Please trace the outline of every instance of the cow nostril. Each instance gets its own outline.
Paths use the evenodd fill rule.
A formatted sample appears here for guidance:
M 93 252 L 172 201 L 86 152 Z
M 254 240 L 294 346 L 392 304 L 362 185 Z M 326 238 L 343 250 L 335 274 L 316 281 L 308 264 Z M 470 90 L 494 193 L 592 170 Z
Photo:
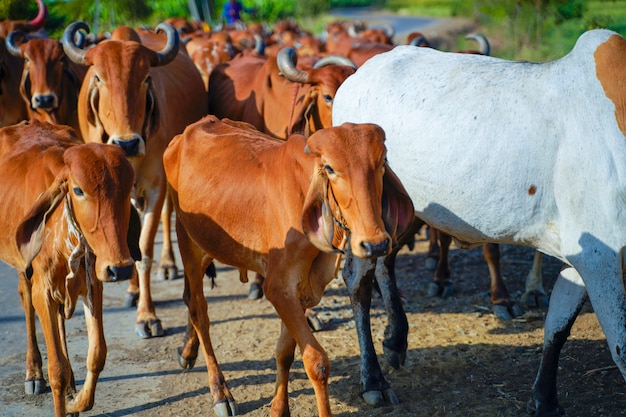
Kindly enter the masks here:
M 44 109 L 50 109 L 53 107 L 54 103 L 54 97 L 51 95 L 38 95 L 34 97 L 35 105 L 36 107 Z
M 125 153 L 129 157 L 136 156 L 139 152 L 140 139 L 136 138 L 128 140 L 120 140 L 116 139 L 111 142 L 116 145 L 120 146 Z
M 373 244 L 370 242 L 362 242 L 361 245 L 365 250 L 366 255 L 368 258 L 375 257 L 383 256 L 388 254 L 389 242 L 388 238 L 383 241 L 377 244 Z
M 112 281 L 122 281 L 130 279 L 132 277 L 134 270 L 134 265 L 122 267 L 111 266 L 107 267 L 107 272 L 108 278 Z

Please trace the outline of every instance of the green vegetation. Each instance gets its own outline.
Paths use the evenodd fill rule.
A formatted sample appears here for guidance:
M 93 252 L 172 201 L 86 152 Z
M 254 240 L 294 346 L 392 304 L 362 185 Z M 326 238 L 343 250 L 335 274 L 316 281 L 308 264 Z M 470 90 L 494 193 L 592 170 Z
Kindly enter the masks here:
M 242 0 L 244 6 L 255 10 L 254 15 L 244 15 L 244 21 L 258 20 L 273 23 L 278 20 L 293 17 L 297 18 L 301 25 L 317 34 L 331 18 L 326 12 L 331 8 L 366 6 L 388 10 L 399 14 L 447 18 L 462 17 L 469 18 L 476 22 L 482 32 L 495 42 L 494 55 L 508 59 L 542 61 L 558 58 L 570 51 L 579 35 L 587 29 L 605 27 L 626 35 L 626 0 L 392 0 Z M 133 26 L 147 25 L 152 26 L 169 17 L 190 17 L 187 0 L 96 0 L 92 1 L 76 0 L 46 0 L 50 10 L 48 23 L 46 27 L 51 36 L 60 37 L 63 30 L 72 20 L 83 20 L 90 24 L 94 31 L 109 30 L 121 24 Z M 0 4 L 0 18 L 22 18 L 35 15 L 37 8 L 34 1 L 14 0 L 2 0 Z M 199 11 L 209 8 L 211 17 L 208 23 L 215 24 L 220 22 L 221 9 L 226 0 L 195 0 Z

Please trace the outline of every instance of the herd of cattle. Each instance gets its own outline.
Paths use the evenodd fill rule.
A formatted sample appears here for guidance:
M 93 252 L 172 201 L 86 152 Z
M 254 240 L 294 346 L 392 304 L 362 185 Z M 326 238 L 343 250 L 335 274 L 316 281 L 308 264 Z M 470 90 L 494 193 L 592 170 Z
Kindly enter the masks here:
M 409 45 L 394 45 L 392 30 L 339 21 L 327 25 L 324 37 L 311 35 L 289 19 L 269 26 L 257 24 L 208 30 L 184 19 L 170 19 L 153 29 L 120 26 L 106 36 L 94 36 L 83 21 L 68 24 L 61 41 L 44 35 L 48 8 L 39 0 L 39 14 L 31 20 L 0 20 L 0 168 L 4 238 L 0 240 L 0 259 L 16 269 L 27 324 L 26 393 L 41 394 L 46 387 L 35 331 L 35 313 L 42 324 L 48 355 L 48 377 L 57 417 L 92 409 L 97 381 L 106 361 L 106 344 L 102 324 L 103 282 L 129 280 L 126 305 L 137 305 L 136 334 L 143 339 L 164 334 L 149 290 L 158 225 L 162 223 L 164 242 L 157 273 L 168 279 L 178 275 L 170 234 L 172 212 L 184 271 L 184 299 L 189 311 L 189 327 L 178 356 L 182 368 L 192 368 L 202 345 L 216 415 L 237 415 L 237 407 L 212 347 L 202 278 L 214 275 L 213 260 L 236 267 L 244 283 L 250 270 L 282 320 L 276 355 L 276 388 L 270 415 L 289 416 L 288 383 L 296 345 L 314 389 L 320 416 L 332 416 L 328 389 L 329 357 L 313 335 L 311 312 L 344 259 L 342 274 L 353 306 L 360 347 L 363 399 L 370 405 L 399 402 L 377 361 L 369 325 L 369 306 L 375 281 L 391 319 L 382 347 L 391 366 L 401 367 L 406 356 L 408 324 L 395 283 L 395 254 L 425 224 L 429 224 L 438 261 L 432 294 L 450 292 L 447 251 L 453 236 L 460 246 L 483 245 L 491 274 L 493 304 L 504 318 L 521 314 L 499 275 L 499 243 L 527 245 L 563 261 L 564 267 L 553 289 L 545 325 L 544 349 L 531 400 L 536 416 L 565 416 L 557 400 L 556 379 L 559 353 L 588 294 L 619 370 L 626 376 L 626 296 L 622 282 L 626 188 L 626 40 L 612 31 L 594 30 L 583 34 L 570 54 L 549 64 L 509 62 L 489 56 L 487 39 L 474 34 L 478 51 L 438 52 L 418 33 L 409 36 Z M 78 392 L 66 348 L 64 321 L 72 316 L 79 296 L 84 300 L 88 335 L 87 376 Z M 536 267 L 527 285 L 527 294 L 547 300 Z

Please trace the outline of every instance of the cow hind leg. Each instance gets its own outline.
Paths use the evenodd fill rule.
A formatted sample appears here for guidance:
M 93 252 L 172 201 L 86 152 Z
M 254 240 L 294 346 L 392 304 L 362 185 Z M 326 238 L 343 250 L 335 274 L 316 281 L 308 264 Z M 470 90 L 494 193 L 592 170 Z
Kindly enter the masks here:
M 182 340 L 183 342 L 183 346 L 178 348 L 178 361 L 181 368 L 189 370 L 193 369 L 197 360 L 199 345 L 199 340 L 196 332 L 191 322 L 191 317 L 188 317 L 188 325 L 184 336 Z
M 189 311 L 189 323 L 202 346 L 208 374 L 208 383 L 213 399 L 213 409 L 218 417 L 224 417 L 237 415 L 237 405 L 227 385 L 226 380 L 221 370 L 213 349 L 209 331 L 210 325 L 207 309 L 207 301 L 204 294 L 203 277 L 206 269 L 211 261 L 200 247 L 193 243 L 178 220 L 176 226 L 179 247 L 183 263 L 184 277 L 184 288 L 183 297 Z M 196 343 L 188 340 L 184 346 Z
M 275 356 L 277 369 L 276 374 L 275 394 L 271 406 L 271 416 L 281 417 L 290 415 L 289 407 L 288 394 L 289 373 L 294 360 L 296 342 L 285 325 L 281 322 L 281 332 L 277 343 Z
M 173 210 L 173 206 L 168 194 L 166 195 L 161 214 L 162 236 L 162 247 L 159 264 L 157 270 L 157 279 L 163 280 L 174 279 L 178 277 L 178 269 L 176 265 L 175 257 L 172 244 L 171 233 L 171 218 Z
M 561 272 L 554 286 L 548 312 L 545 323 L 543 352 L 538 372 L 533 386 L 532 397 L 527 406 L 529 412 L 534 413 L 536 417 L 565 417 L 566 413 L 557 401 L 557 376 L 559 356 L 562 348 L 568 337 L 575 320 L 581 309 L 586 299 L 586 291 L 584 285 L 577 272 L 569 266 Z
M 384 377 L 374 346 L 371 332 L 370 309 L 373 283 L 376 267 L 373 261 L 356 257 L 347 251 L 342 274 L 351 302 L 360 351 L 360 376 L 362 388 L 362 396 L 365 402 L 372 406 L 379 406 L 383 404 L 386 396 L 390 403 L 398 403 L 397 397 Z
M 19 277 L 18 290 L 25 313 L 27 336 L 26 364 L 25 393 L 28 395 L 37 395 L 45 392 L 46 388 L 46 381 L 45 381 L 42 368 L 43 364 L 41 354 L 37 344 L 35 312 L 32 302 L 31 283 L 23 273 L 19 273 Z
M 541 273 L 543 254 L 539 250 L 534 252 L 533 264 L 526 277 L 525 286 L 525 291 L 521 298 L 521 301 L 524 306 L 532 308 L 545 307 L 549 306 L 549 298 L 543 286 L 542 271 Z
M 510 296 L 503 279 L 501 271 L 500 256 L 500 248 L 498 244 L 490 244 L 483 244 L 483 249 L 484 257 L 489 269 L 491 285 L 491 295 L 492 309 L 498 318 L 504 320 L 510 320 L 516 317 L 521 316 L 524 312 L 521 308 Z
M 431 227 L 431 234 L 435 233 L 439 241 L 439 256 L 433 281 L 429 286 L 426 296 L 433 297 L 437 296 L 445 298 L 450 296 L 454 293 L 454 288 L 453 284 L 450 280 L 450 271 L 448 259 L 449 257 L 449 250 L 452 240 L 450 236 Z

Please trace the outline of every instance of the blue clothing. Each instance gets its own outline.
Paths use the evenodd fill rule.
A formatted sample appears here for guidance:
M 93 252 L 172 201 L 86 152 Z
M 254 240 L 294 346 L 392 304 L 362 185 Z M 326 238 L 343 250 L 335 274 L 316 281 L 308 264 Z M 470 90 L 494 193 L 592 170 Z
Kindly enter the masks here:
M 223 11 L 222 15 L 226 22 L 226 24 L 232 24 L 240 20 L 241 20 L 241 12 L 246 11 L 243 6 L 239 1 L 233 1 L 235 2 L 229 1 L 225 3 L 223 7 Z

